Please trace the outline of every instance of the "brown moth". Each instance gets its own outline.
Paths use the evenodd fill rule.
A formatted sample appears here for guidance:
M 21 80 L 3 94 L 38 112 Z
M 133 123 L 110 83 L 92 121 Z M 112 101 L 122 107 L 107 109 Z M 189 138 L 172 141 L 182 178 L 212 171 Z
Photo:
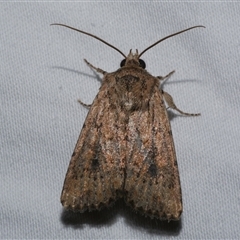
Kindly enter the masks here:
M 73 153 L 66 175 L 61 196 L 61 203 L 67 209 L 80 212 L 98 210 L 108 206 L 119 198 L 123 197 L 125 202 L 144 215 L 164 220 L 179 220 L 182 210 L 182 198 L 179 175 L 171 128 L 164 100 L 165 100 L 169 107 L 185 115 L 196 116 L 201 114 L 191 114 L 183 112 L 177 108 L 171 96 L 160 88 L 160 81 L 169 78 L 173 71 L 164 77 L 154 77 L 145 70 L 145 63 L 140 58 L 145 52 L 157 44 L 166 39 L 194 28 L 205 26 L 195 26 L 168 36 L 151 45 L 139 54 L 137 49 L 134 55 L 130 49 L 130 53 L 126 56 L 118 49 L 96 36 L 63 24 L 52 24 L 66 27 L 90 36 L 97 39 L 118 51 L 125 58 L 121 63 L 121 68 L 114 72 L 109 73 L 95 67 L 85 60 L 90 67 L 103 75 L 103 81 L 98 93 L 90 107 L 89 111 Z

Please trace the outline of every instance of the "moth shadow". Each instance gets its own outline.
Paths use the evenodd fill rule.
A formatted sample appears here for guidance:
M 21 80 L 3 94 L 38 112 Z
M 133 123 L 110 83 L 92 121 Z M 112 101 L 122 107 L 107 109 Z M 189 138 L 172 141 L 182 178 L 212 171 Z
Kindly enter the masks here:
M 165 84 L 167 85 L 172 84 L 176 85 L 174 84 L 179 84 L 188 83 L 197 82 L 201 80 L 195 79 L 184 79 L 174 80 L 172 81 L 167 79 L 165 80 L 161 83 L 161 87 L 162 89 Z
M 112 208 L 104 208 L 99 211 L 95 211 L 89 212 L 87 211 L 83 213 L 63 210 L 61 216 L 61 222 L 66 226 L 70 226 L 74 228 L 82 228 L 85 224 L 99 227 L 108 225 L 112 225 L 115 221 L 117 216 L 113 213 Z
M 94 74 L 95 75 L 87 74 L 87 73 L 76 70 L 70 68 L 58 66 L 54 66 L 51 68 L 55 69 L 59 69 L 62 70 L 67 71 L 78 74 L 79 75 L 85 76 L 91 78 L 97 79 L 97 82 L 98 80 L 101 84 L 102 82 L 102 80 L 100 76 L 96 72 L 92 70 Z
M 134 230 L 147 232 L 154 235 L 176 236 L 180 233 L 182 226 L 181 221 L 163 221 L 143 216 L 140 214 L 135 212 L 133 209 L 126 205 L 123 199 L 119 199 L 114 205 L 108 208 L 104 208 L 99 211 L 88 212 L 80 213 L 76 213 L 69 211 L 63 210 L 61 217 L 61 221 L 64 225 L 79 229 L 84 227 L 86 224 L 98 227 L 107 226 L 111 225 L 117 222 L 118 218 L 123 218 L 126 224 Z

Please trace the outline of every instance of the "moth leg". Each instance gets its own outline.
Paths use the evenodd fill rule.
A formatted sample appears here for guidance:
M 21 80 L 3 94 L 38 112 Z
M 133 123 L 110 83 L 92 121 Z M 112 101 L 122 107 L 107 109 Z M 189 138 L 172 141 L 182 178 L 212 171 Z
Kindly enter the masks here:
M 97 71 L 98 72 L 103 74 L 103 76 L 106 72 L 99 68 L 94 67 L 94 66 L 85 59 L 84 60 L 89 67 Z M 78 98 L 78 102 L 85 107 L 90 108 L 91 106 L 91 104 L 86 104 L 79 99 Z
M 97 72 L 103 74 L 104 76 L 107 72 L 101 69 L 94 66 L 85 59 L 84 60 L 89 67 L 97 71 Z
M 85 107 L 90 108 L 91 106 L 91 104 L 86 104 L 79 99 L 78 98 L 78 102 Z
M 166 92 L 165 93 L 162 89 L 162 92 L 163 96 L 169 107 L 170 108 L 174 109 L 175 110 L 184 115 L 191 116 L 198 116 L 201 114 L 199 113 L 196 114 L 186 113 L 177 108 L 172 97 L 171 96 L 171 95 Z
M 157 76 L 157 78 L 161 81 L 162 81 L 171 77 L 171 75 L 175 73 L 175 70 L 172 71 L 168 74 L 165 76 Z

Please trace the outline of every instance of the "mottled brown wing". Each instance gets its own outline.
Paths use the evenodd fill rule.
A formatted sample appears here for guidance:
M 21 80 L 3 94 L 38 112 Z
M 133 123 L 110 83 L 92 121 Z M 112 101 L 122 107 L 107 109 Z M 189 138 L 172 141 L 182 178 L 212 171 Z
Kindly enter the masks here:
M 130 115 L 129 119 L 127 132 L 129 137 L 128 142 L 128 155 L 126 161 L 126 173 L 125 186 L 124 188 L 126 192 L 125 201 L 138 211 L 153 218 L 172 220 L 178 220 L 181 214 L 182 210 L 181 189 L 172 134 L 170 125 L 162 95 L 159 89 L 155 85 L 147 109 L 143 111 L 135 111 Z
M 117 105 L 113 104 L 115 95 L 113 89 L 110 85 L 108 80 L 108 76 L 105 76 L 105 80 L 89 111 L 78 140 L 70 162 L 64 183 L 61 198 L 62 205 L 67 209 L 69 209 L 82 212 L 86 210 L 92 210 L 99 209 L 104 206 L 108 206 L 110 203 L 118 198 L 123 189 L 124 180 L 125 154 L 126 150 L 123 146 L 119 146 L 119 142 L 124 142 L 123 136 L 122 132 L 124 128 L 120 124 L 118 120 L 120 112 Z

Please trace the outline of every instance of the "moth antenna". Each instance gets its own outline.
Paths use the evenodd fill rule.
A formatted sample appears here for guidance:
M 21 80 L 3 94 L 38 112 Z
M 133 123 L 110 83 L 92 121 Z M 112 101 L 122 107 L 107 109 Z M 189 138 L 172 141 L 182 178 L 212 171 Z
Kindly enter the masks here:
M 197 26 L 191 27 L 186 29 L 170 35 L 163 38 L 159 40 L 153 44 L 148 47 L 139 54 L 138 58 L 140 58 L 140 56 L 141 56 L 147 51 L 159 43 L 169 38 L 182 33 L 192 29 L 195 28 L 201 27 L 205 28 L 205 26 L 199 25 Z
M 107 42 L 100 38 L 94 35 L 87 32 L 85 32 L 83 31 L 72 27 L 64 24 L 54 23 L 49 25 L 56 25 L 65 27 L 79 32 L 85 34 L 94 38 L 102 42 L 112 48 L 119 52 L 120 54 L 124 56 L 125 60 L 127 58 L 125 54 L 123 53 L 117 48 Z

